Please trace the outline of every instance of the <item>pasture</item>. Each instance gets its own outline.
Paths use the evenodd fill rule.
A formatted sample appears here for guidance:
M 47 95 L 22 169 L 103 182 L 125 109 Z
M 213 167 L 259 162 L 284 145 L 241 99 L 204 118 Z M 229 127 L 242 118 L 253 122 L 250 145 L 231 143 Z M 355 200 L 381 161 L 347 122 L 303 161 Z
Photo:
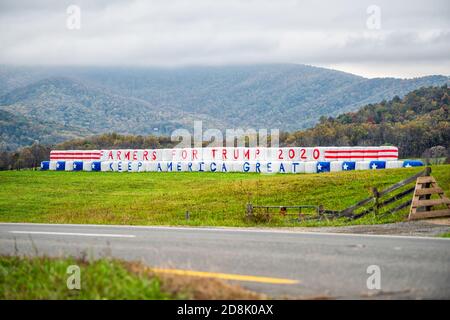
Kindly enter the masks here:
M 381 190 L 424 169 L 417 167 L 413 168 L 354 171 L 313 174 L 279 174 L 188 172 L 154 172 L 136 173 L 90 172 L 20 171 L 0 171 L 0 222 L 68 223 L 99 224 L 154 225 L 229 226 L 252 226 L 256 224 L 244 220 L 246 203 L 251 202 L 255 205 L 298 205 L 302 204 L 321 205 L 330 210 L 341 210 L 370 195 L 371 186 Z M 381 218 L 370 215 L 356 221 L 335 220 L 294 222 L 276 214 L 270 222 L 258 225 L 265 226 L 300 226 L 343 225 L 359 223 L 369 224 L 401 221 L 408 215 L 408 208 L 394 215 Z M 446 193 L 450 197 L 450 165 L 432 166 L 432 174 Z M 190 220 L 185 219 L 185 211 L 190 211 Z

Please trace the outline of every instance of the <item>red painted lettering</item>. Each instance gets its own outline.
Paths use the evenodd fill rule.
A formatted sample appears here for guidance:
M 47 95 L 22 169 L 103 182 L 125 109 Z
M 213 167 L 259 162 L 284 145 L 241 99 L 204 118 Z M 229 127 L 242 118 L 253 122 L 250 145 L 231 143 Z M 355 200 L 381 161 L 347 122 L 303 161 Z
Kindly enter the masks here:
M 283 160 L 284 158 L 283 157 L 283 153 L 282 149 L 279 149 L 278 152 L 278 158 L 279 160 Z
M 293 149 L 289 149 L 288 153 L 289 159 L 294 159 L 295 157 L 295 150 Z
M 313 152 L 313 157 L 316 161 L 320 156 L 320 151 L 318 149 L 314 149 Z
M 239 149 L 234 149 L 234 154 L 233 155 L 235 160 L 237 160 L 239 157 Z
M 306 154 L 306 149 L 302 148 L 300 151 L 300 157 L 302 160 L 306 160 L 307 158 L 305 154 Z
M 243 154 L 244 158 L 245 159 L 250 160 L 250 149 L 246 149 Z

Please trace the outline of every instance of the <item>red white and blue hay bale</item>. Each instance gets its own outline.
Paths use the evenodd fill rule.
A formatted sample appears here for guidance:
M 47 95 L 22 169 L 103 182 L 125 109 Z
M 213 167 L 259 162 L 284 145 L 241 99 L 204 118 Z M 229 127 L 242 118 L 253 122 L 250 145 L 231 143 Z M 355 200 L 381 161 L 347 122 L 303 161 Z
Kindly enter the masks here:
M 298 147 L 272 148 L 220 148 L 148 149 L 92 150 L 83 150 L 51 151 L 50 161 L 42 161 L 41 170 L 73 171 L 130 172 L 233 172 L 256 173 L 313 173 L 334 172 L 356 170 L 372 170 L 424 166 L 420 160 L 398 160 L 398 148 L 389 146 L 380 147 L 310 147 L 306 148 Z

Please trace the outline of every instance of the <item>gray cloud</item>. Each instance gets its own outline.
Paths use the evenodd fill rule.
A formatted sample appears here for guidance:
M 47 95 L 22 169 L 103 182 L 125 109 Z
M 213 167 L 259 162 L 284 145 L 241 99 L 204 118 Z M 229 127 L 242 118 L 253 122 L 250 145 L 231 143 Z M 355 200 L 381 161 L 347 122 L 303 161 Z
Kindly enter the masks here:
M 302 63 L 332 67 L 369 76 L 397 76 L 408 77 L 436 73 L 450 75 L 450 2 L 446 0 L 412 1 L 362 1 L 226 0 L 88 1 L 35 1 L 1 0 L 0 8 L 0 64 L 85 65 L 139 65 L 162 66 L 234 64 L 247 63 Z M 71 3 L 81 7 L 81 30 L 70 30 L 66 28 L 67 8 Z M 381 30 L 369 30 L 366 25 L 368 6 L 374 4 L 381 8 Z

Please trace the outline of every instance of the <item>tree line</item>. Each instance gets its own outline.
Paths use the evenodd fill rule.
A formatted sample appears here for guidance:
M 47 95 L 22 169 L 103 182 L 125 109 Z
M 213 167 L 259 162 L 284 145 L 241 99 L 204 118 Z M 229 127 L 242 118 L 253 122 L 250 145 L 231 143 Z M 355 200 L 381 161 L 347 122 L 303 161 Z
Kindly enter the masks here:
M 280 136 L 280 146 L 344 146 L 393 145 L 398 146 L 401 158 L 418 157 L 428 158 L 432 157 L 445 158 L 449 161 L 447 152 L 450 146 L 450 121 L 449 117 L 450 93 L 449 86 L 445 85 L 440 87 L 421 88 L 411 92 L 403 98 L 395 97 L 391 100 L 365 106 L 358 111 L 343 114 L 336 117 L 321 117 L 319 122 L 315 127 L 305 130 L 293 132 L 283 132 Z M 49 160 L 50 149 L 67 150 L 118 149 L 170 148 L 176 145 L 178 141 L 173 141 L 167 136 L 147 136 L 123 135 L 115 133 L 110 133 L 85 138 L 75 139 L 51 146 L 35 143 L 31 146 L 11 152 L 0 152 L 0 170 L 5 170 L 38 167 L 43 160 Z
M 394 145 L 399 148 L 400 157 L 421 157 L 426 150 L 434 146 L 441 146 L 448 149 L 450 142 L 450 124 L 449 113 L 450 89 L 445 85 L 441 87 L 434 87 L 422 88 L 411 92 L 402 99 L 395 97 L 391 100 L 368 105 L 355 112 L 345 113 L 335 118 L 331 117 L 322 117 L 315 127 L 302 131 L 284 134 L 283 143 L 287 145 L 318 146 L 343 146 Z

